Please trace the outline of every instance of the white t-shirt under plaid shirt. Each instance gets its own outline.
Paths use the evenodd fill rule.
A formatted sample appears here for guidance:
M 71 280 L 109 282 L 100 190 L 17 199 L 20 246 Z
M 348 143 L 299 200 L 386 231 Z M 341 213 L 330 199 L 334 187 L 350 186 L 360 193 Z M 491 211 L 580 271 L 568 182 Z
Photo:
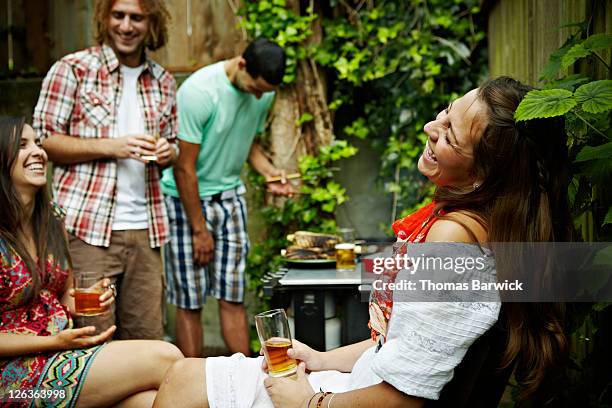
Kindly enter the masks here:
M 112 230 L 123 230 L 146 229 L 148 225 L 147 221 L 145 187 L 143 183 L 145 175 L 145 164 L 133 158 L 118 159 L 118 167 L 116 208 L 112 226 Z M 140 66 L 135 68 L 122 65 L 121 70 L 123 81 L 123 86 L 121 98 L 118 108 L 116 132 L 116 137 L 144 133 L 144 123 L 141 109 L 138 103 L 137 81 L 144 67 Z
M 41 92 L 34 114 L 33 126 L 40 137 L 45 138 L 55 133 L 84 138 L 114 138 L 121 87 L 120 65 L 111 47 L 103 45 L 94 47 L 66 56 L 54 64 L 43 81 Z M 56 201 L 66 213 L 65 225 L 68 232 L 92 245 L 109 247 L 116 202 L 117 160 L 105 159 L 69 165 L 54 164 L 53 187 Z M 150 135 L 159 134 L 174 144 L 177 131 L 176 108 L 176 84 L 174 78 L 158 64 L 147 58 L 144 64 L 144 69 L 138 80 L 138 98 L 143 116 L 145 132 Z M 158 167 L 154 164 L 148 164 L 145 170 L 145 178 L 148 228 L 151 247 L 159 247 L 169 239 L 167 214 L 160 187 Z

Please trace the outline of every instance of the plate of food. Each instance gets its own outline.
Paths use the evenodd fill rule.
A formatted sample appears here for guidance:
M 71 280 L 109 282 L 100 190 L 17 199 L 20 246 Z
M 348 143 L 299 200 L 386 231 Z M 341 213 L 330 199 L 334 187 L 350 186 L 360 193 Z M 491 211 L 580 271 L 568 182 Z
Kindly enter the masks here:
M 281 252 L 283 260 L 287 263 L 302 267 L 329 266 L 335 265 L 335 245 L 340 242 L 340 238 L 336 235 L 311 232 L 307 231 L 298 231 L 293 234 L 288 235 L 287 238 L 292 244 Z

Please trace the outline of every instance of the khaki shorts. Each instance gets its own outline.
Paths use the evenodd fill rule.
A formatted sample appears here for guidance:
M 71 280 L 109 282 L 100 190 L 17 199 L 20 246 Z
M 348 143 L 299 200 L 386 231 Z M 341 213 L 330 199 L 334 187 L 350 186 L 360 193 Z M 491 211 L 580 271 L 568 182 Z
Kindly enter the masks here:
M 73 272 L 76 277 L 81 272 L 99 273 L 100 279 L 108 277 L 117 286 L 117 296 L 115 304 L 115 313 L 99 316 L 75 317 L 74 321 L 77 327 L 95 325 L 99 332 L 116 323 L 117 329 L 114 339 L 163 339 L 162 310 L 163 288 L 163 273 L 160 249 L 150 247 L 147 230 L 112 231 L 110 247 L 99 247 L 88 244 L 76 237 L 70 235 L 69 244 L 73 265 Z

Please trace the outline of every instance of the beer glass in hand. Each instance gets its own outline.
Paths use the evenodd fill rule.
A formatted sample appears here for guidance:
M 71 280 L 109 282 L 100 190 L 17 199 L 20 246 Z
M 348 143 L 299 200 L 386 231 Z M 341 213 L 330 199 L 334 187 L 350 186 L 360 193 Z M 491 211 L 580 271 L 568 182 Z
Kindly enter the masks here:
M 276 309 L 261 313 L 255 316 L 255 320 L 258 336 L 260 340 L 268 366 L 269 375 L 273 377 L 284 377 L 294 374 L 297 370 L 297 361 L 288 357 L 287 352 L 292 345 L 290 332 L 287 317 L 283 309 Z
M 153 152 L 147 153 L 141 155 L 141 158 L 146 161 L 151 162 L 157 161 L 157 156 L 154 151 Z M 158 133 L 154 133 L 156 134 L 152 135 L 155 140 L 156 145 L 160 137 L 160 134 Z
M 94 316 L 101 315 L 107 311 L 101 306 L 100 297 L 106 290 L 102 285 L 102 281 L 98 274 L 90 272 L 82 272 L 74 276 L 74 290 L 75 312 L 76 315 L 85 316 Z

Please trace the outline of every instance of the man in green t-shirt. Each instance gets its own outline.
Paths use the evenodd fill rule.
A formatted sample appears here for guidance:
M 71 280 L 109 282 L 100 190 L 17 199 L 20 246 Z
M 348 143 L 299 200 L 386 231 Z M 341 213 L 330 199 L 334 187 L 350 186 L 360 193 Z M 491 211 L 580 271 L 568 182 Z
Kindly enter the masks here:
M 168 301 L 177 306 L 176 321 L 176 343 L 187 358 L 200 356 L 203 343 L 201 312 L 207 293 L 218 299 L 222 334 L 230 352 L 249 353 L 249 339 L 246 312 L 244 307 L 245 267 L 249 244 L 246 226 L 245 188 L 240 178 L 240 172 L 247 159 L 255 170 L 267 178 L 281 176 L 281 182 L 268 183 L 269 190 L 277 194 L 291 195 L 291 186 L 284 180 L 284 173 L 272 165 L 254 139 L 256 134 L 263 131 L 267 115 L 274 98 L 274 92 L 282 81 L 285 68 L 285 53 L 279 45 L 265 39 L 258 39 L 248 45 L 243 54 L 198 70 L 183 83 L 177 94 L 179 117 L 179 156 L 174 168 L 163 171 L 162 186 L 169 214 L 171 238 L 164 251 Z

